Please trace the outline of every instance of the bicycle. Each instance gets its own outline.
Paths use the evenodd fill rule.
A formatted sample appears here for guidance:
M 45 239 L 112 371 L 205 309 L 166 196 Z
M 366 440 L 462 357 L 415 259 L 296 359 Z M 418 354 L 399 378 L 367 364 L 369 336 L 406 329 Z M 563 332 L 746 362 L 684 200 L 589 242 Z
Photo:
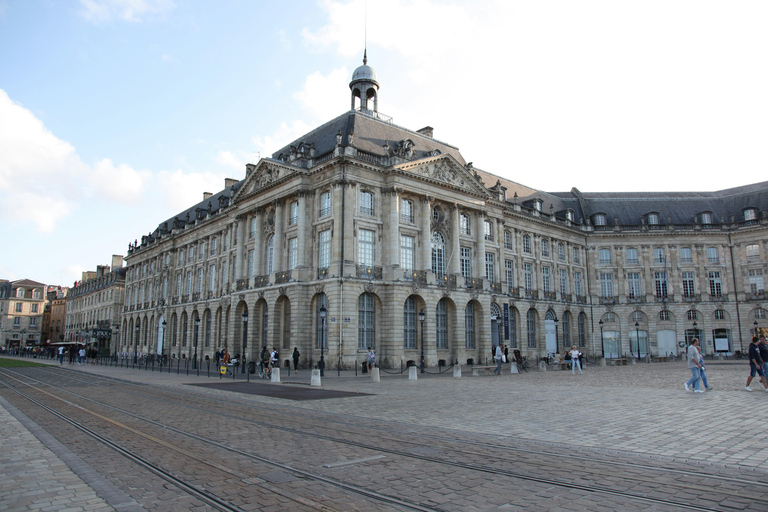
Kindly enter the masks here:
M 262 363 L 263 364 L 259 364 L 259 368 L 258 373 L 259 378 L 264 379 L 271 380 L 271 376 L 272 372 L 270 366 L 266 366 Z
M 528 362 L 527 357 L 523 357 L 517 360 L 518 368 L 525 371 L 526 372 L 528 372 L 529 367 L 529 363 Z

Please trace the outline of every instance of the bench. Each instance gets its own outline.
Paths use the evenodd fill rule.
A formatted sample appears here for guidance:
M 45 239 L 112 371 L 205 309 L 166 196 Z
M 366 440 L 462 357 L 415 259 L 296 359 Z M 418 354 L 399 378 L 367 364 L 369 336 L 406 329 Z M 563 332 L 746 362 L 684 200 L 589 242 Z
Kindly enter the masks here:
M 492 365 L 494 366 L 473 366 L 471 367 L 473 376 L 479 376 L 478 370 L 485 370 L 486 373 L 490 372 L 496 369 L 496 365 Z
M 651 362 L 668 362 L 668 357 L 664 356 L 665 357 L 653 357 L 651 360 Z
M 572 364 L 572 360 L 562 360 L 564 361 L 559 361 L 552 363 L 553 370 L 554 369 L 561 370 L 565 370 L 570 369 L 570 368 Z
M 606 359 L 606 363 L 613 366 L 626 366 L 627 364 L 627 359 L 625 358 L 618 358 L 614 359 Z

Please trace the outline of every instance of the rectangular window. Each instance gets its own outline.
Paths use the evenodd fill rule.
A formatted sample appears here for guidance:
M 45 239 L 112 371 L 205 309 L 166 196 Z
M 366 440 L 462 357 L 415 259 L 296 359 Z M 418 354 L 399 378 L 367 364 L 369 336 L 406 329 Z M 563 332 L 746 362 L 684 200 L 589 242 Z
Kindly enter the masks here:
M 532 250 L 531 249 L 531 243 L 530 238 L 528 235 L 524 235 L 522 239 L 523 243 L 523 252 L 527 254 L 531 254 Z
M 249 239 L 253 239 L 256 235 L 257 229 L 257 221 L 256 217 L 253 217 L 250 222 Z
M 165 276 L 163 281 L 162 296 L 164 300 L 168 300 L 168 278 L 169 277 Z
M 657 298 L 663 298 L 667 296 L 667 283 L 666 272 L 655 272 L 655 290 Z
M 610 264 L 611 262 L 611 258 L 610 249 L 604 248 L 600 249 L 599 250 L 599 263 L 602 264 Z
M 255 255 L 254 250 L 249 250 L 248 253 L 248 277 L 249 279 L 253 277 L 255 273 Z
M 20 328 L 20 319 L 19 317 L 15 317 L 14 320 L 14 327 L 18 328 L 19 326 Z
M 469 216 L 465 214 L 461 214 L 460 217 L 460 233 L 464 235 L 470 235 L 471 233 L 470 229 Z
M 288 248 L 288 269 L 290 270 L 295 269 L 297 265 L 298 249 L 298 240 L 295 236 L 294 238 L 289 239 Z
M 189 271 L 187 272 L 186 287 L 185 294 L 189 296 L 192 292 L 192 273 L 193 272 Z
M 541 248 L 542 257 L 547 257 L 547 259 L 550 255 L 549 248 L 549 241 L 545 239 L 542 239 Z
M 505 268 L 505 279 L 506 285 L 508 289 L 512 289 L 514 286 L 514 275 L 513 260 L 505 260 L 504 264 Z
M 205 241 L 201 241 L 199 245 L 199 250 L 198 259 L 200 259 L 201 260 L 205 258 L 206 249 L 206 245 Z
M 514 249 L 513 248 L 512 241 L 512 235 L 510 231 L 504 231 L 504 248 L 510 250 Z
M 542 280 L 543 290 L 546 294 L 552 291 L 551 282 L 550 267 L 544 266 L 542 269 Z
M 326 216 L 330 215 L 331 211 L 331 196 L 330 192 L 323 192 L 320 197 L 320 217 Z
M 636 248 L 628 248 L 626 251 L 626 263 L 629 264 L 638 264 L 638 252 Z
M 632 272 L 627 274 L 628 290 L 628 297 L 631 299 L 636 299 L 640 297 L 641 293 L 641 288 L 640 273 Z
M 412 223 L 414 222 L 414 210 L 413 201 L 406 199 L 401 199 L 401 222 Z
M 225 233 L 224 236 L 223 242 L 223 246 L 222 250 L 225 251 L 228 249 L 229 237 L 229 233 Z
M 580 264 L 580 253 L 578 248 L 576 247 L 574 247 L 573 252 L 573 262 L 576 264 Z
M 747 261 L 756 261 L 760 259 L 760 248 L 758 244 L 752 244 L 746 246 L 746 255 Z
M 183 266 L 185 261 L 185 253 L 184 249 L 181 249 L 179 252 L 179 257 L 178 264 L 179 266 Z
M 374 214 L 374 208 L 373 193 L 365 191 L 360 193 L 360 212 L 362 215 L 373 216 Z
M 211 256 L 215 256 L 217 253 L 217 239 L 215 236 L 211 241 L 211 248 L 210 250 Z
M 601 295 L 602 299 L 613 299 L 614 296 L 613 291 L 613 273 L 600 273 Z
M 461 275 L 466 279 L 472 278 L 471 265 L 471 249 L 467 247 L 460 247 L 460 253 Z
M 714 297 L 722 297 L 722 285 L 721 281 L 720 272 L 709 272 L 710 295 Z
M 222 264 L 220 282 L 220 283 L 224 288 L 227 282 L 227 261 L 223 259 Z
M 494 240 L 493 233 L 493 226 L 492 222 L 488 221 L 484 221 L 484 239 L 488 241 L 492 241 Z
M 201 293 L 203 289 L 204 270 L 201 267 L 198 271 L 197 278 L 197 293 Z
M 580 272 L 575 272 L 574 275 L 574 293 L 578 296 L 583 296 L 582 289 L 582 273 Z
M 559 269 L 560 290 L 560 294 L 563 296 L 568 293 L 568 286 L 567 271 L 564 269 Z
M 331 230 L 325 230 L 319 233 L 318 254 L 318 268 L 325 269 L 329 268 L 330 258 L 330 254 Z
M 358 252 L 359 264 L 362 265 L 372 267 L 374 263 L 374 231 L 368 230 L 360 229 L 358 233 Z
M 533 288 L 533 265 L 530 263 L 524 263 L 524 279 L 525 283 L 524 283 L 526 291 L 531 291 Z
M 716 264 L 719 263 L 719 258 L 718 249 L 715 247 L 708 247 L 707 250 L 707 254 L 708 262 Z
M 495 282 L 495 255 L 492 253 L 486 253 L 485 257 L 486 277 L 491 283 Z
M 176 295 L 181 297 L 182 293 L 182 276 L 180 272 L 177 276 L 176 285 Z
M 35 317 L 31 317 L 29 321 L 29 327 L 34 328 L 36 327 L 37 318 Z
M 559 261 L 565 261 L 565 248 L 563 244 L 562 243 L 558 245 L 558 257 Z
M 15 312 L 17 312 L 21 313 L 23 308 L 23 303 L 21 302 L 17 302 L 15 305 Z
M 683 296 L 691 298 L 695 296 L 695 285 L 694 272 L 689 271 L 687 272 L 682 272 Z
M 763 276 L 762 269 L 753 269 L 748 271 L 748 277 L 751 294 L 760 294 L 764 293 Z
M 692 251 L 690 247 L 682 247 L 680 250 L 680 262 L 683 263 L 692 263 Z
M 654 263 L 662 264 L 665 263 L 665 256 L 664 249 L 662 248 L 654 248 Z
M 401 269 L 407 272 L 412 272 L 414 269 L 415 253 L 414 255 L 415 239 L 411 236 L 401 235 L 400 240 L 401 243 L 400 262 Z
M 216 269 L 216 265 L 212 264 L 209 268 L 209 284 L 208 291 L 213 292 L 215 288 Z
M 298 201 L 295 201 L 290 204 L 290 210 L 289 225 L 294 225 L 298 223 L 299 211 L 299 205 Z

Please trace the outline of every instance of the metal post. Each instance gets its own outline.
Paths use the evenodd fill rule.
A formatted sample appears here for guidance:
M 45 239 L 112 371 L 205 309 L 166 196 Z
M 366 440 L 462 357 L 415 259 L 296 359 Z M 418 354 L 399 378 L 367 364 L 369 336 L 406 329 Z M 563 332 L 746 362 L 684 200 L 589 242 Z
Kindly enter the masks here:
M 134 341 L 134 346 L 135 350 L 134 355 L 134 368 L 137 362 L 137 356 L 139 339 L 140 327 L 138 323 L 137 324 L 135 328 L 136 335 Z
M 246 363 L 245 353 L 247 344 L 247 330 L 248 314 L 246 309 L 242 314 L 243 328 L 243 335 L 242 346 L 241 363 L 242 369 L 241 373 L 246 373 L 245 365 Z
M 321 305 L 319 312 L 320 317 L 321 321 L 321 349 L 320 372 L 320 376 L 323 377 L 324 375 L 324 356 L 325 334 L 325 322 L 327 311 L 325 305 Z
M 197 369 L 197 357 L 198 337 L 198 331 L 200 323 L 199 315 L 195 317 L 194 324 L 194 350 L 193 369 Z
M 601 335 L 601 354 L 604 359 L 605 356 L 604 344 L 603 329 L 603 321 L 601 320 L 598 322 L 599 324 Z
M 425 373 L 425 368 L 424 345 L 424 328 L 425 312 L 422 308 L 419 313 L 419 318 L 421 325 L 421 358 L 420 362 L 421 374 Z
M 640 350 L 639 331 L 639 324 L 636 320 L 635 326 L 636 328 L 636 340 L 638 347 L 637 346 L 638 362 L 639 362 L 641 357 L 640 354 Z

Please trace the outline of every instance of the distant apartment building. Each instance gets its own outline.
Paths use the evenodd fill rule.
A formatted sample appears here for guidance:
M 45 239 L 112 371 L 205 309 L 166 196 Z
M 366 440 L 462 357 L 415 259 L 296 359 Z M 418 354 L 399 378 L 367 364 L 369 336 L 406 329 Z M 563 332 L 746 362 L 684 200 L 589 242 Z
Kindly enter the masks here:
M 45 309 L 43 320 L 43 324 L 42 339 L 44 343 L 59 343 L 65 341 L 66 307 L 66 296 L 69 288 L 56 285 L 49 285 L 47 288 Z
M 39 345 L 41 340 L 45 301 L 45 284 L 27 279 L 14 281 L 0 280 L 0 337 L 3 347 L 9 349 L 30 347 Z
M 83 272 L 82 277 L 68 292 L 66 298 L 66 315 L 64 341 L 95 346 L 102 354 L 114 353 L 113 339 L 115 339 L 121 323 L 125 284 L 125 270 L 122 266 L 123 257 L 115 254 L 112 258 L 112 265 L 97 266 L 96 271 Z

